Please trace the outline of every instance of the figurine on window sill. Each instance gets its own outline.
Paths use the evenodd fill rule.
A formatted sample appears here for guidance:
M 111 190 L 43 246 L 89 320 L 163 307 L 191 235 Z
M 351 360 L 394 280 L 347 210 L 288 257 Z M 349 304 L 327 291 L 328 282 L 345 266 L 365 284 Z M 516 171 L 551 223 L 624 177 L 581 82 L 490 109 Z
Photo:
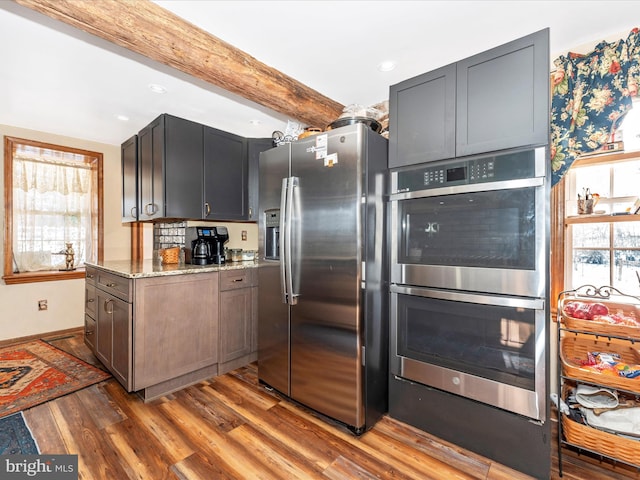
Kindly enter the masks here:
M 60 270 L 71 271 L 75 270 L 74 263 L 74 256 L 75 254 L 72 243 L 65 243 L 66 249 L 62 252 L 65 256 L 65 261 L 66 267 Z

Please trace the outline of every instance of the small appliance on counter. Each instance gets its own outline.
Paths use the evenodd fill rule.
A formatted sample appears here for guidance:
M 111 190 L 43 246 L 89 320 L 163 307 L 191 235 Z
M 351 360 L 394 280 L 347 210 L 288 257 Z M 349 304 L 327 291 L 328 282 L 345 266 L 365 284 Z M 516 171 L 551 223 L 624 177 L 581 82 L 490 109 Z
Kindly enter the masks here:
M 191 264 L 198 265 L 221 264 L 225 264 L 224 245 L 229 239 L 228 231 L 226 227 L 203 227 L 199 226 L 197 227 L 187 227 L 185 230 L 185 262 Z

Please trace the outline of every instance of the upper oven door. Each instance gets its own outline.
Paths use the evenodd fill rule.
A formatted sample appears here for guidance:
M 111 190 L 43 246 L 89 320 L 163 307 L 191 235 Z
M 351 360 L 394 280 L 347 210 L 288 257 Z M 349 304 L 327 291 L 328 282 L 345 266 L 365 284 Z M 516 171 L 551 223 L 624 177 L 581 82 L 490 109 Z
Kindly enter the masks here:
M 545 297 L 545 286 L 548 203 L 545 199 L 544 176 L 524 179 L 441 187 L 412 192 L 399 193 L 391 195 L 391 283 L 468 291 L 535 297 Z

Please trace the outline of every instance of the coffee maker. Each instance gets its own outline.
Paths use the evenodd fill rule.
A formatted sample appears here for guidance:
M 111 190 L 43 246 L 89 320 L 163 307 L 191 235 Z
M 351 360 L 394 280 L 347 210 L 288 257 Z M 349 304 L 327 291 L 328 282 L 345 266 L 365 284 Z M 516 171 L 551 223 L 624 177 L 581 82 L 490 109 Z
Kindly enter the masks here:
M 185 232 L 185 262 L 196 265 L 225 264 L 224 244 L 228 241 L 229 237 L 227 228 L 218 226 L 214 227 L 186 227 Z

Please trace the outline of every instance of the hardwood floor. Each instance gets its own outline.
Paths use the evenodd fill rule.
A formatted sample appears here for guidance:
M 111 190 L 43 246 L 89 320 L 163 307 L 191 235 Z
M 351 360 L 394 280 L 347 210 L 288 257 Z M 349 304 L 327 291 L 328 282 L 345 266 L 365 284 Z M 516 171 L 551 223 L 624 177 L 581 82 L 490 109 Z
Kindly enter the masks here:
M 255 364 L 182 390 L 159 400 L 145 404 L 134 394 L 129 394 L 113 379 L 25 411 L 25 416 L 43 453 L 59 454 L 66 453 L 78 454 L 80 478 L 85 479 L 341 479 L 524 479 L 529 477 L 385 416 L 370 431 L 357 438 L 341 426 L 324 419 L 258 385 Z M 640 472 L 625 465 L 604 462 L 563 449 L 564 479 L 640 479 Z M 51 343 L 92 363 L 98 362 L 83 344 L 81 335 L 57 339 Z M 554 450 L 552 479 L 558 479 L 557 456 Z

